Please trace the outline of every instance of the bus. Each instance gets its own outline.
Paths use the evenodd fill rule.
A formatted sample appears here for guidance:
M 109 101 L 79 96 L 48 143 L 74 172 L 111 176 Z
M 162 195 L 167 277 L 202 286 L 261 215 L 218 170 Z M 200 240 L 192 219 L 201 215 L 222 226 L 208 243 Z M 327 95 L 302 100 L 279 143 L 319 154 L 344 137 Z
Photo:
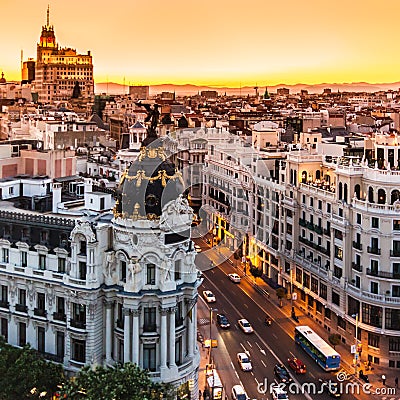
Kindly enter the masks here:
M 295 342 L 301 346 L 318 364 L 322 368 L 326 371 L 332 371 L 340 369 L 340 354 L 338 353 L 327 343 L 308 326 L 296 326 L 295 331 Z

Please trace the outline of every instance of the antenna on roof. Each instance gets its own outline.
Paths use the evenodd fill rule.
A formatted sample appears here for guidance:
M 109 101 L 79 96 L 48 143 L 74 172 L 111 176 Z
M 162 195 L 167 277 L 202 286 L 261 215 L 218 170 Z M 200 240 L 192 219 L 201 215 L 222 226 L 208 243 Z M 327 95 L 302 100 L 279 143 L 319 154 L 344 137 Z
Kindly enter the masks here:
M 49 23 L 49 5 L 48 3 L 47 14 L 47 26 L 51 25 Z

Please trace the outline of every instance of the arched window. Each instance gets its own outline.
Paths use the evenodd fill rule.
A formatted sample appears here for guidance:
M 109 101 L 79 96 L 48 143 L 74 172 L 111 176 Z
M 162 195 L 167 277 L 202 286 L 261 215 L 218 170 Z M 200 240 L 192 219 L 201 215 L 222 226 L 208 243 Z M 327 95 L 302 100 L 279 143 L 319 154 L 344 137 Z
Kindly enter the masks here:
M 324 177 L 324 179 L 329 185 L 330 181 L 330 175 L 326 174 Z
M 378 192 L 378 204 L 385 204 L 386 202 L 386 191 L 383 189 L 379 189 Z
M 290 184 L 294 184 L 294 173 L 293 169 L 290 169 Z
M 391 204 L 394 204 L 395 201 L 399 199 L 400 195 L 400 194 L 399 190 L 396 189 L 391 192 Z
M 346 182 L 344 185 L 344 190 L 343 197 L 345 202 L 347 203 L 348 201 L 348 186 Z
M 357 199 L 360 199 L 360 185 L 358 184 L 356 184 L 354 188 L 354 191 Z
M 302 173 L 302 183 L 307 183 L 307 173 L 308 172 L 304 171 Z
M 370 203 L 374 203 L 374 191 L 372 187 L 369 187 L 368 192 L 368 202 Z
M 316 179 L 321 179 L 321 172 L 322 171 L 318 170 L 316 172 Z
M 341 182 L 339 183 L 338 192 L 338 196 L 339 200 L 342 200 L 343 194 L 343 186 Z

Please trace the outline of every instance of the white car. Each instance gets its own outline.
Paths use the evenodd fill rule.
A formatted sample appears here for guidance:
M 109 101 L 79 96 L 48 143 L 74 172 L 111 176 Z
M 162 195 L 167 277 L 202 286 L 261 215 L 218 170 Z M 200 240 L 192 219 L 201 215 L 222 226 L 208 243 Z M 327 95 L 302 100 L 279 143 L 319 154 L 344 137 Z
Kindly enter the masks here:
M 209 303 L 213 303 L 216 302 L 216 299 L 214 295 L 211 291 L 207 290 L 206 290 L 204 291 L 203 292 L 203 296 L 205 300 Z
M 237 360 L 242 371 L 251 371 L 252 369 L 252 364 L 247 354 L 243 352 L 239 353 L 237 353 Z
M 241 281 L 241 279 L 239 275 L 235 273 L 231 273 L 227 275 L 232 282 L 236 283 L 240 283 Z
M 238 324 L 241 330 L 245 333 L 253 333 L 254 331 L 254 330 L 250 323 L 245 319 L 240 319 L 239 321 L 238 319 Z
M 232 399 L 235 400 L 249 400 L 249 398 L 241 385 L 234 385 L 232 388 Z
M 200 253 L 202 250 L 200 246 L 196 244 L 195 243 L 194 248 L 197 253 Z
M 288 400 L 289 398 L 286 392 L 280 388 L 278 387 L 272 389 L 272 398 L 275 400 Z

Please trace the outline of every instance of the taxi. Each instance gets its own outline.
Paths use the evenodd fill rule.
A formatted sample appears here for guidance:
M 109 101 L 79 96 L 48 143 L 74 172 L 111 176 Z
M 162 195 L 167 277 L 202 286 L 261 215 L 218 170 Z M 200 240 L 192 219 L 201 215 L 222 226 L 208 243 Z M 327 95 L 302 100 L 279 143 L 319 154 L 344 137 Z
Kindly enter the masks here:
M 288 363 L 290 368 L 298 374 L 305 374 L 306 372 L 306 367 L 304 363 L 299 359 L 293 356 L 290 358 L 288 358 Z

